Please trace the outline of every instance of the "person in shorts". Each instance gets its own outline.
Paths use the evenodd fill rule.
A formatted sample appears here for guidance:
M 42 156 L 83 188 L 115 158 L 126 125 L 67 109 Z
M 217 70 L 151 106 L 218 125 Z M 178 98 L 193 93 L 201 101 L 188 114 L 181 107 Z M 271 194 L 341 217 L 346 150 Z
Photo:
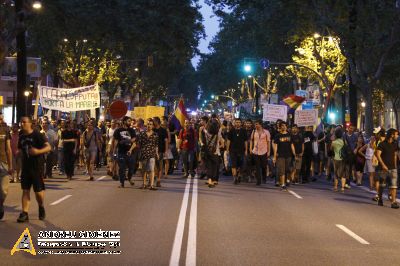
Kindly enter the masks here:
M 376 155 L 380 165 L 377 166 L 377 173 L 376 177 L 379 181 L 378 198 L 378 205 L 383 207 L 383 201 L 382 196 L 384 188 L 385 188 L 389 182 L 389 196 L 391 203 L 391 208 L 396 209 L 400 208 L 396 201 L 397 191 L 397 154 L 399 149 L 397 144 L 398 143 L 394 141 L 398 138 L 398 131 L 395 129 L 389 129 L 386 134 L 385 140 L 379 144 L 376 151 Z
M 331 149 L 334 153 L 333 163 L 334 167 L 334 191 L 337 192 L 338 190 L 338 186 L 339 178 L 341 181 L 341 192 L 344 193 L 346 182 L 345 164 L 341 156 L 341 150 L 345 144 L 344 145 L 343 134 L 343 129 L 339 127 L 334 131 L 335 138 L 332 142 L 331 147 Z
M 23 191 L 22 198 L 22 210 L 16 222 L 25 222 L 29 220 L 28 211 L 30 200 L 30 189 L 33 188 L 39 207 L 39 220 L 45 220 L 44 197 L 44 193 L 45 187 L 43 177 L 44 179 L 44 167 L 45 163 L 43 155 L 51 151 L 51 147 L 43 134 L 36 130 L 33 130 L 32 125 L 32 119 L 26 116 L 21 118 L 21 125 L 22 129 L 19 140 L 18 147 L 22 155 L 21 187 Z
M 242 122 L 240 118 L 234 118 L 234 127 L 228 132 L 227 139 L 227 143 L 226 147 L 230 157 L 232 169 L 232 173 L 234 180 L 234 185 L 240 183 L 239 171 L 240 171 L 244 158 L 248 153 L 247 146 L 248 148 L 247 141 L 247 135 L 245 129 L 242 128 Z
M 287 130 L 287 124 L 283 120 L 280 124 L 280 132 L 275 137 L 273 146 L 274 152 L 274 156 L 273 161 L 276 165 L 277 171 L 277 176 L 279 177 L 281 189 L 286 191 L 286 181 L 289 177 L 291 172 L 292 152 L 292 143 L 291 136 Z
M 300 175 L 302 163 L 302 158 L 304 151 L 304 140 L 302 136 L 299 132 L 299 129 L 296 124 L 292 126 L 291 136 L 292 146 L 291 144 L 292 152 L 294 157 L 293 162 L 293 166 L 291 178 L 292 183 L 297 184 L 300 182 L 299 177 L 300 179 Z

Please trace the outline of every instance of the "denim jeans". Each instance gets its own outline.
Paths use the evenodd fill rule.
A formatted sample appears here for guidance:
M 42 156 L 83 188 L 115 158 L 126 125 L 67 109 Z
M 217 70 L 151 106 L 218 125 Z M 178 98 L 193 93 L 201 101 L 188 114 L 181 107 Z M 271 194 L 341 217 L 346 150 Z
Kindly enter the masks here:
M 188 176 L 189 174 L 194 175 L 193 163 L 194 161 L 194 154 L 195 154 L 193 150 L 182 150 L 182 155 L 183 165 L 185 176 Z
M 119 170 L 119 179 L 121 184 L 124 184 L 125 178 L 126 169 L 128 168 L 128 180 L 130 180 L 131 179 L 134 172 L 136 162 L 133 156 L 129 156 L 125 154 L 118 154 L 117 158 L 118 162 Z

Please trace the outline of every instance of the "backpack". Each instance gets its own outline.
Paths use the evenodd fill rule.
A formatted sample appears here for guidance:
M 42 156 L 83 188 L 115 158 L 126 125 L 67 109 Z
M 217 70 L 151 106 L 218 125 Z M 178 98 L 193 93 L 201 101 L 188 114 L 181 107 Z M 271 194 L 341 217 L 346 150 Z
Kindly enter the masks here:
M 341 139 L 343 140 L 344 144 L 340 151 L 340 158 L 344 161 L 349 162 L 353 157 L 353 151 L 352 151 L 350 146 L 345 138 Z

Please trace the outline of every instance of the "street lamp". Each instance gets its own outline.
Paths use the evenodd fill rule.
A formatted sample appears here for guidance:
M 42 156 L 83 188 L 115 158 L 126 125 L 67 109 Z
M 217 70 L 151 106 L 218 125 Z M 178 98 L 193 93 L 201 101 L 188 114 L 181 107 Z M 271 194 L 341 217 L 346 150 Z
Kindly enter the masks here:
M 246 73 L 250 73 L 252 70 L 252 69 L 251 65 L 247 64 L 244 66 L 244 70 Z
M 30 91 L 24 91 L 24 96 L 26 97 L 25 100 L 25 115 L 28 115 L 28 102 L 30 94 Z
M 139 68 L 136 67 L 134 70 L 135 72 L 139 72 Z
M 32 3 L 32 7 L 37 10 L 41 9 L 42 8 L 42 4 L 41 1 L 35 1 Z
M 366 107 L 366 103 L 364 102 L 365 101 L 361 102 L 361 107 L 364 108 Z
M 24 114 L 23 108 L 25 99 L 24 92 L 28 83 L 27 80 L 27 61 L 26 40 L 25 36 L 26 28 L 25 21 L 27 10 L 25 10 L 27 7 L 26 0 L 15 0 L 14 4 L 15 2 L 16 27 L 23 29 L 17 32 L 16 39 L 17 61 L 17 82 L 16 91 L 17 95 L 16 101 L 17 117 L 18 121 L 23 115 L 28 115 L 26 109 Z M 28 1 L 32 4 L 31 8 L 38 11 L 42 6 L 40 1 Z

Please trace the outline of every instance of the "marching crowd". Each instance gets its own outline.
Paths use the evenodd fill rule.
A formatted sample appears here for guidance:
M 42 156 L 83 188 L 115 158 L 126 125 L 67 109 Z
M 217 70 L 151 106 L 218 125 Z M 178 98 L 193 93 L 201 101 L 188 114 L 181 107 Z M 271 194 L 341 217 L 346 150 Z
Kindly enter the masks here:
M 397 165 L 399 161 L 399 135 L 396 129 L 385 130 L 381 128 L 374 129 L 373 135 L 368 138 L 351 125 L 347 128 L 334 125 L 301 128 L 293 124 L 289 127 L 285 121 L 268 124 L 258 121 L 235 119 L 233 121 L 221 120 L 216 114 L 185 120 L 182 130 L 177 128 L 170 117 L 155 117 L 147 120 L 125 117 L 121 120 L 99 121 L 92 119 L 78 124 L 75 120 L 54 120 L 44 117 L 38 121 L 34 121 L 29 117 L 22 117 L 19 125 L 15 124 L 9 129 L 0 113 L 0 220 L 4 215 L 4 202 L 8 192 L 9 182 L 20 182 L 22 190 L 22 211 L 17 221 L 24 222 L 29 220 L 28 211 L 30 200 L 30 191 L 32 186 L 39 206 L 39 219 L 45 219 L 45 211 L 43 203 L 45 184 L 44 179 L 51 178 L 56 169 L 69 180 L 72 180 L 76 171 L 84 171 L 90 181 L 94 180 L 94 172 L 103 165 L 107 167 L 107 173 L 115 180 L 119 180 L 119 188 L 124 188 L 126 181 L 135 186 L 133 176 L 140 174 L 143 180 L 140 189 L 156 190 L 162 186 L 161 182 L 175 171 L 182 170 L 183 178 L 193 178 L 206 179 L 209 188 L 214 188 L 218 183 L 220 174 L 231 176 L 234 184 L 238 185 L 242 182 L 255 182 L 258 187 L 266 182 L 268 178 L 272 178 L 277 186 L 286 192 L 287 186 L 316 181 L 320 177 L 333 182 L 333 191 L 344 193 L 350 186 L 352 181 L 358 185 L 362 184 L 364 175 L 368 176 L 368 184 L 371 191 L 377 191 L 373 200 L 383 207 L 383 190 L 388 187 L 388 198 L 393 209 L 399 208 L 396 200 L 398 180 Z

